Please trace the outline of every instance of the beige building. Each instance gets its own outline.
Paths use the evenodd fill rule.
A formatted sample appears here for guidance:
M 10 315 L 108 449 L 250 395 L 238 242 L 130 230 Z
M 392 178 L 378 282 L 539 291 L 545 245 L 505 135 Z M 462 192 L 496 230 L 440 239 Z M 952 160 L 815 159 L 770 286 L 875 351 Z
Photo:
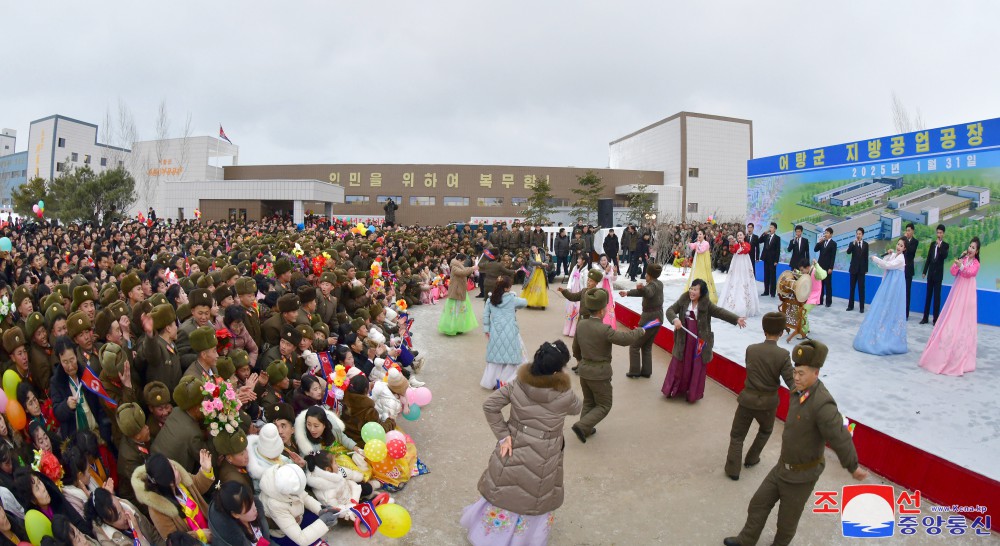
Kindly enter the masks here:
M 603 179 L 606 198 L 614 198 L 617 205 L 623 205 L 627 195 L 615 195 L 616 188 L 641 184 L 660 187 L 663 183 L 663 171 L 540 167 L 414 164 L 387 165 L 383 164 L 318 164 L 314 165 L 270 165 L 225 167 L 225 181 L 255 180 L 318 180 L 331 182 L 343 187 L 344 203 L 332 205 L 333 215 L 356 217 L 360 220 L 381 219 L 384 215 L 383 205 L 390 197 L 400 206 L 396 213 L 396 222 L 402 224 L 443 225 L 452 222 L 464 222 L 473 217 L 519 217 L 525 207 L 535 179 L 541 178 L 550 180 L 554 206 L 569 206 L 577 199 L 571 190 L 577 187 L 577 179 L 591 169 Z M 324 210 L 313 210 L 320 215 Z M 597 220 L 595 211 L 593 223 Z

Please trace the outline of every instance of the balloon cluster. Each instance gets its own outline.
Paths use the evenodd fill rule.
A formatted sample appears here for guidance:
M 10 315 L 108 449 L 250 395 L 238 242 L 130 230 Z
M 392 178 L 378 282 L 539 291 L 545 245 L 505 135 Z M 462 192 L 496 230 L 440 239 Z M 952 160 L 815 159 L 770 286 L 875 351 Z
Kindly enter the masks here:
M 0 393 L 0 409 L 6 416 L 8 422 L 13 429 L 17 431 L 23 430 L 27 423 L 26 414 L 24 409 L 18 401 L 16 395 L 18 385 L 21 383 L 21 379 L 15 370 L 9 369 L 3 374 L 2 381 L 3 390 Z
M 350 229 L 350 233 L 364 236 L 369 233 L 373 233 L 376 231 L 376 227 L 374 225 L 370 225 L 366 227 L 363 222 L 358 222 L 355 226 Z
M 202 214 L 200 210 L 201 209 L 196 208 L 195 210 L 194 208 L 194 215 L 196 219 L 196 220 L 200 220 Z
M 718 222 L 714 219 L 714 216 L 713 215 L 709 215 L 707 218 L 707 220 L 710 224 L 714 225 Z
M 33 207 L 33 212 L 37 215 L 38 219 L 43 217 L 45 205 L 43 200 L 39 200 Z
M 425 387 L 408 388 L 406 392 L 407 401 L 409 402 L 409 406 L 408 410 L 402 414 L 404 418 L 410 421 L 415 421 L 419 419 L 421 414 L 421 407 L 429 404 L 432 399 L 432 394 L 429 388 Z

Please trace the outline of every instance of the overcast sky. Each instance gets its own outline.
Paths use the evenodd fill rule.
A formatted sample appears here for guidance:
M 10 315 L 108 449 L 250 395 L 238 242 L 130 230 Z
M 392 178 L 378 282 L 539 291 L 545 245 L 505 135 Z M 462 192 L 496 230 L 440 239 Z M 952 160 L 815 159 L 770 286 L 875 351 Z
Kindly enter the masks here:
M 0 126 L 19 131 L 18 151 L 26 149 L 29 121 L 56 113 L 98 123 L 122 100 L 133 110 L 142 138 L 153 138 L 157 104 L 165 99 L 177 134 L 190 112 L 194 135 L 216 134 L 220 121 L 240 152 L 240 164 L 305 163 L 447 163 L 606 167 L 609 141 L 682 110 L 752 119 L 756 157 L 892 133 L 891 94 L 894 90 L 908 107 L 919 108 L 928 127 L 999 116 L 996 24 L 1000 19 L 1000 3 L 951 1 L 725 2 L 510 0 L 504 2 L 371 0 L 363 2 L 298 1 L 182 2 L 9 2 L 4 4 Z

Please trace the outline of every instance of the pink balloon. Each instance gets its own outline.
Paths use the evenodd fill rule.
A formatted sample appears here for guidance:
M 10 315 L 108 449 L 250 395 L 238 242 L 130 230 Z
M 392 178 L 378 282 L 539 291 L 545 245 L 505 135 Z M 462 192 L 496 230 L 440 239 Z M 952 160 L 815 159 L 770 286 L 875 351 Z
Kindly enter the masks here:
M 405 440 L 407 444 L 413 444 L 415 443 L 410 435 L 406 434 L 404 434 L 405 436 Z
M 415 404 L 415 398 L 416 394 L 415 394 L 417 389 L 413 388 L 408 388 L 406 391 L 406 398 L 410 405 Z
M 425 406 L 431 402 L 432 398 L 432 394 L 429 388 L 425 387 L 420 387 L 415 389 L 414 390 L 413 399 L 413 403 L 419 406 Z M 409 396 L 409 389 L 407 392 Z
M 39 207 L 36 203 L 34 206 L 33 204 L 33 212 L 37 214 L 39 211 Z
M 5 392 L 1 390 L 0 391 L 0 413 L 2 413 L 6 411 L 7 403 L 8 405 L 8 400 Z
M 387 444 L 393 440 L 400 440 L 405 442 L 406 436 L 401 432 L 397 430 L 393 430 L 386 433 L 386 440 Z

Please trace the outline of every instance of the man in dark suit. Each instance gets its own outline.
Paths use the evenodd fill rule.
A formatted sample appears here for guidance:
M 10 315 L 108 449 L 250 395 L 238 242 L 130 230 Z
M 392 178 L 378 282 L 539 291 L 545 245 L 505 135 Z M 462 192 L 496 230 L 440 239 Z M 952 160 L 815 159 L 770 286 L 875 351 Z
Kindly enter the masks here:
M 931 244 L 926 257 L 922 275 L 927 281 L 927 288 L 923 318 L 919 323 L 927 325 L 933 297 L 933 321 L 935 325 L 939 314 L 943 275 L 943 267 L 948 257 L 949 245 L 943 241 L 946 227 L 942 224 L 937 226 L 936 233 L 936 241 Z
M 857 285 L 858 290 L 860 307 L 860 312 L 864 314 L 865 296 L 865 286 L 866 274 L 868 270 L 869 254 L 869 245 L 863 238 L 865 232 L 864 228 L 859 227 L 856 231 L 856 239 L 850 243 L 846 253 L 851 255 L 851 261 L 849 269 L 850 279 L 849 304 L 846 311 L 853 311 L 854 307 L 854 300 L 855 288 Z
M 789 264 L 792 269 L 797 269 L 804 266 L 807 267 L 810 265 L 811 257 L 808 248 L 808 241 L 802 236 L 804 228 L 800 225 L 796 225 L 794 231 L 794 235 L 788 246 L 787 250 L 791 253 Z
M 760 258 L 763 263 L 764 275 L 764 291 L 760 296 L 766 296 L 775 297 L 776 291 L 776 268 L 780 255 L 781 242 L 780 237 L 776 234 L 777 224 L 772 221 L 769 226 L 769 231 L 761 239 L 761 249 Z
M 752 267 L 755 268 L 756 261 L 760 260 L 760 237 L 754 233 L 755 226 L 752 222 L 747 225 L 746 240 L 750 245 L 751 251 L 750 256 Z
M 834 267 L 837 251 L 837 244 L 832 241 L 833 233 L 832 228 L 827 227 L 822 238 L 815 246 L 814 251 L 818 252 L 817 262 L 820 267 L 827 272 L 827 276 L 822 282 L 820 298 L 820 304 L 825 300 L 825 306 L 829 308 L 832 304 L 832 271 Z
M 910 308 L 912 279 L 915 273 L 914 264 L 915 256 L 917 251 L 918 241 L 913 237 L 914 231 L 914 224 L 908 223 L 905 229 L 905 234 L 904 238 L 906 247 L 904 253 L 905 264 L 906 298 L 906 317 L 908 320 Z

